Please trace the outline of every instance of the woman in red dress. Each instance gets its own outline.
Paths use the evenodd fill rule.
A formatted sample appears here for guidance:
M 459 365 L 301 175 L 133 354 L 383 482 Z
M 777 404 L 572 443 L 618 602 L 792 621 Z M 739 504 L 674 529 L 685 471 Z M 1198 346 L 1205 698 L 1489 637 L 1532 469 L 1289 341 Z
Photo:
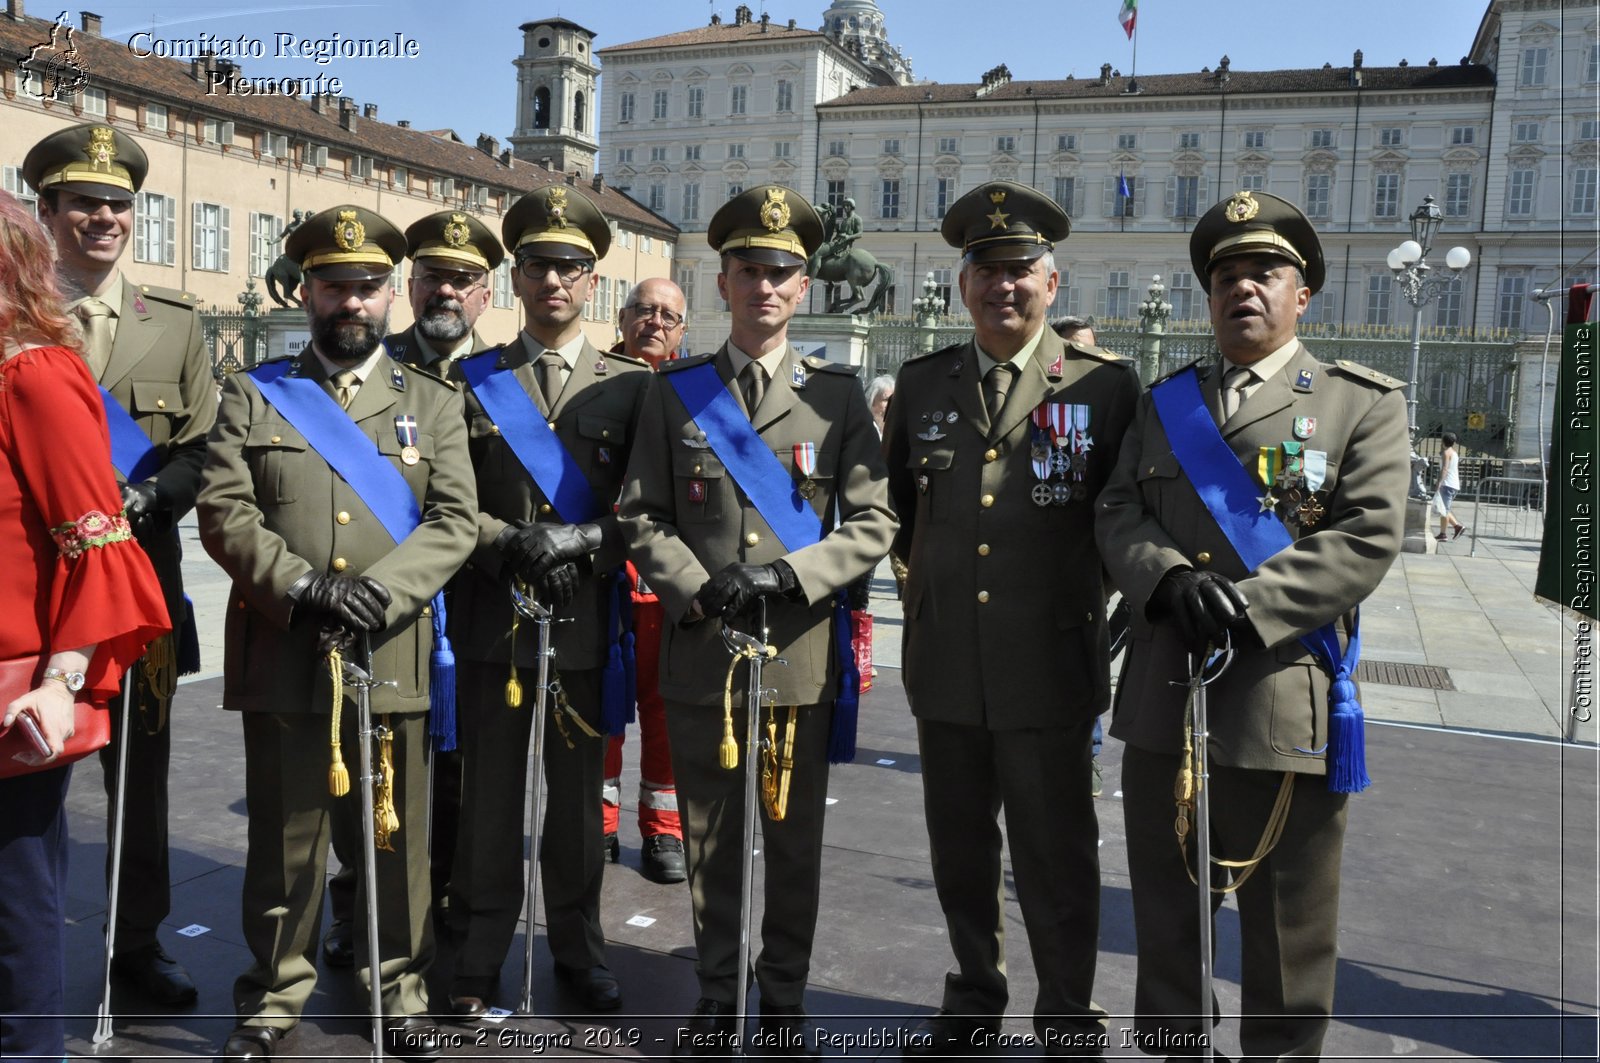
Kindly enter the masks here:
M 170 623 L 151 564 L 131 537 L 110 460 L 109 435 L 96 385 L 76 349 L 80 342 L 56 285 L 51 249 L 43 230 L 13 196 L 0 192 L 0 568 L 7 573 L 0 587 L 0 661 L 44 657 L 47 667 L 37 686 L 0 704 L 0 1057 L 64 1056 L 64 910 L 67 843 L 64 798 L 71 767 L 58 761 L 73 728 L 75 695 L 103 712 L 123 673 Z M 52 751 L 47 758 L 34 750 L 17 720 L 28 714 Z

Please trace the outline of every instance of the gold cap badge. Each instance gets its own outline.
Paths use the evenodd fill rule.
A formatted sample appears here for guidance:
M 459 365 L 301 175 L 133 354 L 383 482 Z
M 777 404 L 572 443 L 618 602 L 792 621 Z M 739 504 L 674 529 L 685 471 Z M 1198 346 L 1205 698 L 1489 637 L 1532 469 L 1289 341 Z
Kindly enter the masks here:
M 111 173 L 111 165 L 117 156 L 113 132 L 108 126 L 92 128 L 89 141 L 85 148 L 85 154 L 94 170 Z
M 549 222 L 553 227 L 566 228 L 565 212 L 567 208 L 566 189 L 557 187 L 552 189 L 549 195 L 547 211 Z
M 1260 211 L 1260 205 L 1249 190 L 1241 190 L 1230 197 L 1224 208 L 1224 214 L 1227 220 L 1236 223 L 1242 223 L 1254 219 Z
M 778 232 L 788 228 L 791 220 L 791 211 L 786 201 L 783 189 L 779 187 L 770 187 L 765 191 L 766 199 L 760 210 L 760 218 L 765 228 L 772 232 Z
M 460 214 L 452 214 L 449 220 L 442 229 L 442 235 L 447 246 L 454 249 L 458 249 L 467 246 L 470 236 L 470 232 L 464 216 Z
M 359 250 L 365 242 L 365 226 L 359 221 L 355 210 L 341 210 L 338 215 L 337 223 L 334 228 L 334 239 L 337 246 L 343 251 L 352 252 Z

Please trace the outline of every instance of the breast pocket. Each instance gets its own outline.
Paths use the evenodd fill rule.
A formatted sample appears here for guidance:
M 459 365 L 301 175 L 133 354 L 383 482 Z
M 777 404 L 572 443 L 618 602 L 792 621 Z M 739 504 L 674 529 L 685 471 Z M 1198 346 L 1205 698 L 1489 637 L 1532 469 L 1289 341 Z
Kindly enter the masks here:
M 679 520 L 683 523 L 704 523 L 719 520 L 723 502 L 720 495 L 731 488 L 724 466 L 716 456 L 708 451 L 690 449 L 673 454 L 674 489 Z
M 293 503 L 296 498 L 293 467 L 304 458 L 308 448 L 303 438 L 287 429 L 284 424 L 254 424 L 248 430 L 243 451 L 244 460 L 251 473 L 258 501 L 262 505 L 279 506 Z
M 917 516 L 919 522 L 940 523 L 948 520 L 953 502 L 953 472 L 954 450 L 928 447 L 914 450 L 907 462 L 917 493 Z
M 175 382 L 152 380 L 133 380 L 131 390 L 131 407 L 129 411 L 156 445 L 163 445 L 172 439 L 174 418 L 183 410 L 182 397 Z
M 1183 472 L 1175 453 L 1167 452 L 1146 452 L 1141 459 L 1141 464 L 1137 471 L 1137 479 L 1146 508 L 1160 521 L 1164 512 L 1164 504 L 1175 500 L 1174 487 Z
M 585 454 L 574 455 L 581 460 L 587 460 L 589 469 L 598 470 L 607 483 L 619 486 L 626 463 L 628 426 L 626 421 L 598 414 L 579 414 L 577 421 L 578 434 Z

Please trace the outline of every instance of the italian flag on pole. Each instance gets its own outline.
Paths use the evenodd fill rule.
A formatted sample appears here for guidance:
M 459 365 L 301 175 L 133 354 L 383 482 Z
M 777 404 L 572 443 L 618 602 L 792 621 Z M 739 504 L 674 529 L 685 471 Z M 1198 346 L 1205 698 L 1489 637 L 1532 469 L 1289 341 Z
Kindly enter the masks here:
M 1131 39 L 1135 32 L 1137 13 L 1137 0 L 1123 0 L 1119 15 L 1119 20 L 1127 36 Z

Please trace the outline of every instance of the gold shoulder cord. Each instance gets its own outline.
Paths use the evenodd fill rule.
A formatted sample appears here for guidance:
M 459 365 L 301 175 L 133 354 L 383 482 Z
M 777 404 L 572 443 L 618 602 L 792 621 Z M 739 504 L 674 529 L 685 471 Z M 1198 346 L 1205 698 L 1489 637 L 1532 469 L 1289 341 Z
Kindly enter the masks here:
M 1190 705 L 1185 703 L 1184 748 L 1180 768 L 1174 783 L 1174 796 L 1177 809 L 1175 830 L 1184 860 L 1184 866 L 1192 882 L 1199 884 L 1188 857 L 1187 840 L 1193 822 L 1198 792 L 1206 773 L 1205 750 L 1195 746 Z M 1286 771 L 1275 804 L 1252 856 L 1245 860 L 1232 860 L 1210 857 L 1210 864 L 1231 869 L 1244 869 L 1227 886 L 1210 888 L 1212 893 L 1227 894 L 1237 890 L 1249 879 L 1264 858 L 1271 852 L 1281 837 L 1291 802 L 1295 778 L 1294 773 Z M 1190 698 L 1194 695 L 1191 687 Z
M 387 716 L 382 716 L 378 723 L 380 777 L 374 801 L 375 847 L 384 851 L 395 852 L 390 837 L 400 830 L 400 822 L 394 800 L 394 731 L 387 726 Z
M 341 724 L 343 693 L 342 668 L 342 653 L 335 647 L 327 655 L 332 692 L 331 727 L 331 763 L 329 771 L 329 787 L 331 796 L 344 797 L 350 791 L 350 780 L 348 770 L 342 758 Z
M 173 635 L 169 632 L 158 637 L 149 644 L 135 674 L 140 688 L 139 704 L 141 723 L 146 733 L 152 735 L 159 734 L 167 724 L 171 700 L 175 692 L 177 677 L 177 654 Z

